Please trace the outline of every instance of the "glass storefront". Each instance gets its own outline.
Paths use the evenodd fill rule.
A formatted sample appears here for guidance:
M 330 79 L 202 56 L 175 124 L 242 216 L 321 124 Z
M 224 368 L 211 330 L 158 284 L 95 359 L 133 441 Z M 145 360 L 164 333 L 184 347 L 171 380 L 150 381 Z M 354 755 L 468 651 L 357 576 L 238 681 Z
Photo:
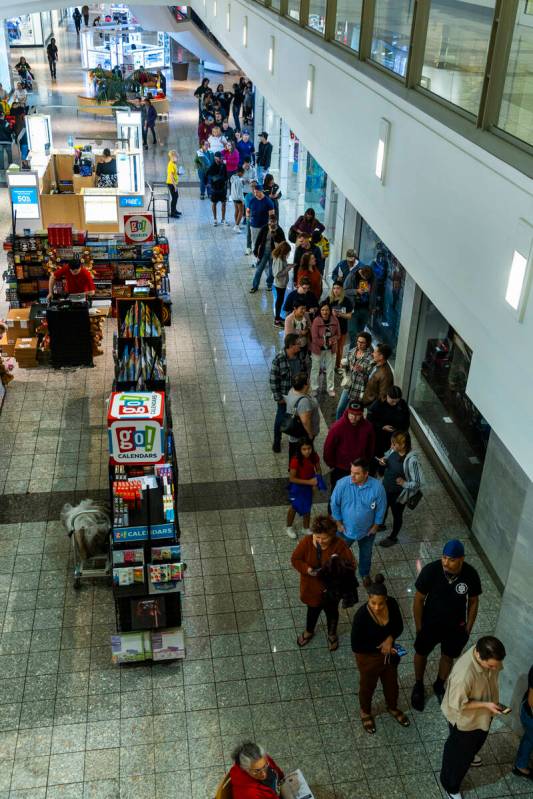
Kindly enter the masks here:
M 287 11 L 287 16 L 294 20 L 298 22 L 300 17 L 300 0 L 288 0 Z
M 356 51 L 359 50 L 362 8 L 363 0 L 338 0 L 336 9 L 335 40 Z
M 305 190 L 305 207 L 314 209 L 315 213 L 321 220 L 323 219 L 326 200 L 327 174 L 317 161 L 313 157 L 309 152 L 307 155 Z
M 389 70 L 403 77 L 406 75 L 408 54 L 409 50 L 414 2 L 410 0 L 376 0 L 371 55 L 372 60 Z
M 367 326 L 372 334 L 376 341 L 387 343 L 395 353 L 398 338 L 405 278 L 405 272 L 404 268 L 368 224 L 362 220 L 358 250 L 360 262 L 372 269 L 374 279 L 371 294 L 371 312 Z
M 450 475 L 470 506 L 474 507 L 479 488 L 490 431 L 489 425 L 467 395 L 467 384 L 472 352 L 468 346 L 425 295 L 422 301 L 413 361 L 409 402 L 428 438 L 440 457 Z
M 23 14 L 6 20 L 6 27 L 9 43 L 11 47 L 43 46 L 47 44 L 48 40 L 52 34 L 52 27 L 51 14 L 48 10 L 47 12 L 36 12 L 29 14 Z
M 308 26 L 324 35 L 325 27 L 326 5 L 326 0 L 310 0 L 308 22 Z
M 533 60 L 533 28 L 530 21 L 518 14 L 516 20 L 510 52 L 498 127 L 515 137 L 529 144 L 533 144 L 533 106 L 531 90 L 531 72 Z M 526 15 L 533 15 L 533 2 L 529 2 L 525 10 Z
M 483 86 L 485 69 L 490 39 L 495 4 L 495 0 L 485 0 L 483 5 L 474 6 L 459 0 L 432 0 L 430 9 L 421 85 L 433 93 L 473 114 L 477 114 Z

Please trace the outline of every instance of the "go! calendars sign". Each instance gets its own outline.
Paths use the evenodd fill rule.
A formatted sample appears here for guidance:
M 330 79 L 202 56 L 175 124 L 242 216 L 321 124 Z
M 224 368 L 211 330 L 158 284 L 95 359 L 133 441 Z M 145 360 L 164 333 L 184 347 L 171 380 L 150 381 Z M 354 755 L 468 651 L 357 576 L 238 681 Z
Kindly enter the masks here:
M 149 464 L 158 463 L 164 460 L 164 394 L 160 392 L 116 392 L 111 395 L 108 417 L 108 430 L 110 457 L 114 464 L 138 463 Z

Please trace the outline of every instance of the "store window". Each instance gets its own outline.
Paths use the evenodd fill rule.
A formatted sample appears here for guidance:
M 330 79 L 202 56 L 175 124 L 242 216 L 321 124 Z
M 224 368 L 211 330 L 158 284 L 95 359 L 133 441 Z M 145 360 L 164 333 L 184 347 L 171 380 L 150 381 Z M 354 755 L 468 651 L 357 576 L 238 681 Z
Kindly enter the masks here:
M 52 33 L 51 16 L 50 12 L 35 12 L 30 14 L 23 14 L 6 20 L 6 27 L 9 43 L 11 47 L 37 46 L 44 46 Z
M 273 10 L 279 13 L 280 9 L 280 0 L 271 0 L 270 7 Z
M 362 8 L 363 0 L 338 0 L 336 11 L 335 40 L 356 51 L 359 50 Z
M 299 22 L 300 16 L 300 0 L 288 0 L 287 11 L 287 16 L 296 21 Z
M 371 53 L 371 59 L 387 69 L 403 77 L 406 75 L 411 32 L 412 17 L 414 4 L 413 0 L 376 0 Z
M 323 222 L 326 199 L 327 174 L 317 161 L 313 157 L 310 153 L 307 153 L 307 167 L 305 189 L 305 207 L 314 209 L 317 217 Z
M 466 500 L 473 508 L 478 493 L 490 431 L 489 425 L 467 395 L 467 384 L 472 355 L 472 351 L 425 295 L 422 301 L 411 379 L 410 403 L 422 427 Z
M 474 5 L 458 0 L 432 0 L 430 10 L 421 85 L 428 90 L 451 103 L 477 116 L 482 91 L 495 4 L 495 0 L 485 0 L 484 4 Z
M 402 265 L 381 240 L 372 228 L 363 220 L 361 226 L 361 231 L 358 250 L 359 259 L 362 264 L 367 265 L 372 269 L 373 279 L 370 296 L 370 314 L 367 325 L 375 340 L 386 343 L 395 351 L 398 338 L 405 278 L 405 271 Z
M 532 22 L 533 16 L 529 17 L 529 24 L 524 24 L 524 19 L 519 11 L 516 20 L 510 52 L 498 127 L 515 137 L 529 144 L 533 144 L 533 100 L 531 86 L 531 72 L 533 60 L 533 31 Z M 524 14 L 533 15 L 533 1 L 528 3 Z
M 310 0 L 309 11 L 308 26 L 324 35 L 325 25 L 326 7 L 327 3 L 326 0 Z

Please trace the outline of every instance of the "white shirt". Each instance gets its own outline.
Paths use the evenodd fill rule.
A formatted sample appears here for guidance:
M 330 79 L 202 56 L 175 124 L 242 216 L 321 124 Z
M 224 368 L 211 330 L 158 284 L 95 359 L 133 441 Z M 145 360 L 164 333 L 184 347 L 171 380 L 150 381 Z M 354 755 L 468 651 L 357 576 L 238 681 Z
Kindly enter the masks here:
M 214 153 L 220 152 L 224 150 L 224 147 L 226 143 L 226 139 L 222 136 L 218 137 L 210 135 L 208 140 L 209 142 L 209 149 Z

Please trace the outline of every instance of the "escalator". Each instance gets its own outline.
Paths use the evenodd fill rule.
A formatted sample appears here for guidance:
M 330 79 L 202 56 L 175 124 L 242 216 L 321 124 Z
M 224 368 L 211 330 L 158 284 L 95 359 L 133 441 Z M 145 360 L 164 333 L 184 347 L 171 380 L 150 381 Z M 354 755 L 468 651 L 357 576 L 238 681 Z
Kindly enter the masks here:
M 187 6 L 158 6 L 130 5 L 129 8 L 141 27 L 147 31 L 163 31 L 168 33 L 178 44 L 198 57 L 203 63 L 205 70 L 223 73 L 236 73 L 240 72 L 236 64 L 191 8 Z

